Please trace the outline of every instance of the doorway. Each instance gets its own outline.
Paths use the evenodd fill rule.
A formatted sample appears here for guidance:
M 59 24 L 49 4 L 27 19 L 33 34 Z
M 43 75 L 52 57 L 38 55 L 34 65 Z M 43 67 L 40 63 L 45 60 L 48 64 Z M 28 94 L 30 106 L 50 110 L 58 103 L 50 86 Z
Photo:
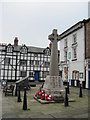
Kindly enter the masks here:
M 39 71 L 35 71 L 35 81 L 39 81 Z

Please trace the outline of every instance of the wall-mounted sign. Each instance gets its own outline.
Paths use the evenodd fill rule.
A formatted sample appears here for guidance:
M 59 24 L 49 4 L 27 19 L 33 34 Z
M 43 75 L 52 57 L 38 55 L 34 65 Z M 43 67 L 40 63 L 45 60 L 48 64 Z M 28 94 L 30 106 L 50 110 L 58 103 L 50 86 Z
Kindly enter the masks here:
M 68 55 L 68 59 L 71 59 L 71 52 L 69 52 Z

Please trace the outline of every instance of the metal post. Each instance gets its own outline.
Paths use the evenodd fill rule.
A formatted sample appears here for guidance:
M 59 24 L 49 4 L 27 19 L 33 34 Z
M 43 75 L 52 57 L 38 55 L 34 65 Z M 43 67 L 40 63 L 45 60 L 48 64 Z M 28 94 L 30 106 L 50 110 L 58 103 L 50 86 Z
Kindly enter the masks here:
M 26 86 L 24 89 L 24 95 L 23 106 L 23 110 L 27 110 L 27 99 L 26 90 Z
M 19 88 L 18 93 L 18 98 L 17 102 L 21 102 L 21 98 L 20 91 L 20 86 L 17 88 Z
M 69 94 L 70 93 L 69 90 L 69 82 L 67 82 L 67 93 Z
M 80 90 L 79 97 L 82 97 L 82 85 L 80 83 Z
M 17 96 L 17 86 L 16 84 L 15 92 L 15 96 Z
M 68 93 L 67 88 L 66 86 L 65 91 L 65 107 L 69 106 L 68 103 L 68 96 L 67 91 Z

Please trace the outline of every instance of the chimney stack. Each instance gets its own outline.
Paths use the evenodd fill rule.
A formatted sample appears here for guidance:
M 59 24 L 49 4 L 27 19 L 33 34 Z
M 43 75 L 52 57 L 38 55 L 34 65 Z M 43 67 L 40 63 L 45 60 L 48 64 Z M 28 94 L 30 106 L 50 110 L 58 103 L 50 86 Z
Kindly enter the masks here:
M 49 47 L 51 50 L 52 44 L 52 43 L 50 42 Z
M 15 37 L 14 42 L 14 46 L 18 46 L 18 37 Z

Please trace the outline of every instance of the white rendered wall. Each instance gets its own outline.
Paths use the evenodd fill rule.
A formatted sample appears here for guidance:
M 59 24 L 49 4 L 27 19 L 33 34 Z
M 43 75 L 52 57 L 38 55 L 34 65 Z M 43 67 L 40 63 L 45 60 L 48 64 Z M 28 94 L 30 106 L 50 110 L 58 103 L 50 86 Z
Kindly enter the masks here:
M 84 48 L 85 50 L 85 46 L 84 39 L 85 41 L 84 34 L 84 27 L 82 27 L 82 28 L 72 33 L 66 37 L 61 40 L 60 43 L 60 62 L 63 61 L 64 61 L 64 47 L 65 41 L 64 41 L 67 37 L 67 47 L 68 45 L 67 54 L 67 58 L 69 61 L 69 65 L 68 63 L 69 67 L 68 80 L 71 79 L 72 79 L 72 71 L 76 70 L 80 72 L 78 73 L 83 73 L 84 76 L 84 59 L 85 57 L 84 58 L 85 54 L 84 50 L 85 52 Z M 73 57 L 72 48 L 73 38 L 73 34 L 75 34 L 76 32 L 77 38 L 77 60 L 76 61 L 72 61 Z M 71 59 L 68 59 L 68 53 L 71 52 Z M 83 75 L 83 79 L 78 78 L 80 79 L 78 80 L 85 80 Z M 63 74 L 64 76 L 64 72 L 61 73 L 63 73 L 62 78 L 63 79 L 64 79 Z

